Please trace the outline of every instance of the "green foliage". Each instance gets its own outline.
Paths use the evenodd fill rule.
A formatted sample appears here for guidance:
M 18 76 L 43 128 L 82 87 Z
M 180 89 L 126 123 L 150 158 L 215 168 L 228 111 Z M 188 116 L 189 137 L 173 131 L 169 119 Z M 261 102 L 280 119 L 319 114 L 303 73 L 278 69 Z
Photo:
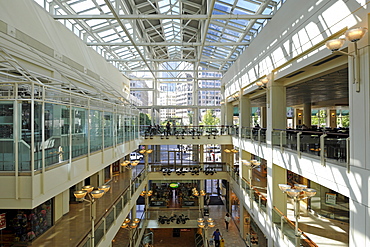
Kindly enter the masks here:
M 220 119 L 215 117 L 214 112 L 214 110 L 210 109 L 208 109 L 204 115 L 201 123 L 200 123 L 201 125 L 210 126 L 216 126 L 220 124 Z
M 139 120 L 139 124 L 142 125 L 150 125 L 151 123 L 151 116 L 149 114 L 141 113 L 140 112 Z
M 317 114 L 315 115 L 317 116 L 312 116 L 311 121 L 311 125 L 317 125 L 319 127 L 325 127 L 326 125 L 326 110 L 319 110 Z

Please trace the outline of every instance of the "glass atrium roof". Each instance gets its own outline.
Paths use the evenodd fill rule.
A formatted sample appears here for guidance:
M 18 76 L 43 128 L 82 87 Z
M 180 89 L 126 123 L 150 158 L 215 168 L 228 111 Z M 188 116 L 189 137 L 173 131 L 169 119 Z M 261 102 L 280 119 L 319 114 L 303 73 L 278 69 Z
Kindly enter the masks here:
M 159 77 L 160 70 L 167 70 L 173 62 L 187 62 L 191 64 L 191 69 L 198 69 L 224 73 L 235 61 L 281 5 L 284 1 L 254 0 L 118 0 L 35 0 L 51 14 L 55 19 L 60 21 L 78 36 L 123 72 L 128 75 L 134 72 L 143 72 L 152 74 L 152 78 Z M 182 66 L 182 70 L 190 67 Z M 180 67 L 172 69 L 180 71 Z

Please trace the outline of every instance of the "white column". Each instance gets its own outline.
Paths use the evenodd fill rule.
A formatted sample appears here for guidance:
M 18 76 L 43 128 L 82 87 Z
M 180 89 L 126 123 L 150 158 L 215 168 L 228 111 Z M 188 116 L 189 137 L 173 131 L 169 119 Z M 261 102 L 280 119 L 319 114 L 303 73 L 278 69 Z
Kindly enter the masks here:
M 349 65 L 348 69 L 349 73 L 349 100 L 350 122 L 349 130 L 350 136 L 350 170 L 348 174 L 350 189 L 350 219 L 349 246 L 368 246 L 370 242 L 369 230 L 370 221 L 370 217 L 368 176 L 370 168 L 370 154 L 369 150 L 370 144 L 370 132 L 368 131 L 370 127 L 370 103 L 369 98 L 370 90 L 369 77 L 370 79 L 369 64 L 370 57 L 369 42 L 367 38 L 363 43 L 359 42 L 358 46 L 359 50 L 358 52 L 360 61 L 360 91 L 356 93 L 356 84 L 353 84 L 354 65 L 352 61 L 352 57 L 348 57 Z M 348 45 L 350 54 L 354 52 L 354 45 Z M 370 24 L 370 19 L 368 18 L 367 23 Z
M 242 90 L 240 93 L 239 111 L 239 117 L 240 127 L 250 127 L 251 108 L 251 103 L 249 97 L 245 95 L 242 95 Z
M 225 102 L 225 124 L 229 126 L 232 126 L 233 124 L 233 107 L 232 103 L 229 103 Z
M 269 88 L 267 90 L 267 102 L 270 102 L 267 106 L 267 130 L 266 137 L 268 145 L 272 145 L 272 141 L 276 142 L 277 140 L 272 140 L 272 133 L 273 129 L 286 129 L 286 88 L 279 83 L 277 83 L 273 80 L 273 76 L 271 76 L 269 84 Z M 286 195 L 283 194 L 277 186 L 277 184 L 282 183 L 286 183 L 286 170 L 273 164 L 273 149 L 271 148 L 269 153 L 264 156 L 267 161 L 267 190 L 273 192 L 268 195 L 267 200 L 267 222 L 272 222 L 272 206 L 277 206 L 282 212 L 286 214 Z M 268 240 L 269 246 L 272 246 L 273 241 L 271 236 L 267 236 Z
M 198 126 L 199 124 L 199 108 L 197 107 L 198 108 L 193 108 L 193 126 Z
M 269 87 L 267 90 L 267 97 L 269 97 L 269 103 L 267 107 L 267 117 L 269 120 L 267 124 L 267 133 L 266 140 L 267 138 L 267 143 L 271 144 L 272 138 L 272 133 L 273 129 L 286 129 L 286 88 L 282 84 L 274 82 L 271 78 Z
M 304 103 L 303 108 L 303 124 L 307 126 L 307 128 L 311 128 L 311 103 Z
M 261 107 L 261 128 L 266 128 L 267 124 L 267 108 L 265 107 Z

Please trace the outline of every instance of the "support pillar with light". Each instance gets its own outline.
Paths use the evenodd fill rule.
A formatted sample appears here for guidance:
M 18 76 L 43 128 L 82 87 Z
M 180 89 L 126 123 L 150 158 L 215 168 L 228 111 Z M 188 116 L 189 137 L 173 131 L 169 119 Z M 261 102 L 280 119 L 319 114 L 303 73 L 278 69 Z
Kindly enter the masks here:
M 295 225 L 296 247 L 300 247 L 300 240 L 301 234 L 299 231 L 298 225 L 298 221 L 300 216 L 300 201 L 306 199 L 308 199 L 312 197 L 316 194 L 316 190 L 315 189 L 307 188 L 307 186 L 302 184 L 294 184 L 294 189 L 292 189 L 290 185 L 284 184 L 279 184 L 278 186 L 283 193 L 285 193 L 294 200 Z
M 105 193 L 109 191 L 110 187 L 109 185 L 105 185 L 98 187 L 98 190 L 94 190 L 94 186 L 89 185 L 87 186 L 83 186 L 81 190 L 80 191 L 76 191 L 74 192 L 74 196 L 78 199 L 82 199 L 90 203 L 90 208 L 91 228 L 91 237 L 90 246 L 93 247 L 95 246 L 95 229 L 96 209 L 96 200 L 102 197 Z
M 201 202 L 202 198 L 205 198 L 203 197 L 207 194 L 206 193 L 203 189 L 199 191 L 195 188 L 192 189 L 192 194 L 198 198 L 199 213 L 199 217 L 203 216 L 202 215 L 201 204 L 202 204 Z
M 145 203 L 145 215 L 147 219 L 148 216 L 149 200 L 149 197 L 152 196 L 153 192 L 152 190 L 144 190 L 144 191 L 141 192 L 140 196 L 144 197 Z M 148 185 L 146 185 L 146 188 L 148 189 Z
M 144 155 L 144 167 L 146 175 L 147 175 L 149 171 L 148 167 L 149 169 L 148 155 L 152 153 L 154 151 L 151 149 L 143 149 L 138 152 Z
M 204 246 L 208 246 L 208 244 L 206 244 L 208 231 L 209 228 L 214 228 L 215 226 L 215 224 L 213 218 L 210 217 L 210 218 L 205 219 L 201 217 L 197 219 L 198 225 L 198 227 L 204 230 L 203 240 Z
M 242 160 L 242 164 L 248 167 L 249 171 L 248 173 L 249 177 L 248 179 L 250 184 L 250 198 L 251 208 L 253 204 L 253 192 L 252 177 L 253 169 L 259 167 L 261 163 L 259 161 L 255 160 L 245 161 L 247 160 Z
M 133 247 L 133 233 L 132 231 L 138 227 L 140 222 L 140 219 L 136 218 L 135 217 L 132 221 L 130 218 L 126 218 L 123 223 L 122 222 L 121 228 L 128 230 L 129 230 L 129 246 L 132 247 Z

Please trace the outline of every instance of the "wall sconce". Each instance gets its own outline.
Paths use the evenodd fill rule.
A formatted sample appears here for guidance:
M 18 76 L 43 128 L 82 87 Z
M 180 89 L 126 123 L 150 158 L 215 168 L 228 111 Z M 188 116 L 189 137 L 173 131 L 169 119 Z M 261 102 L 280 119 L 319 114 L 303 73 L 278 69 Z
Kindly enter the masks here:
M 302 113 L 298 113 L 298 117 L 302 117 Z
M 345 34 L 346 39 L 351 42 L 355 44 L 354 51 L 355 51 L 354 55 L 338 50 L 342 48 L 346 40 L 342 38 L 330 40 L 326 42 L 326 47 L 333 52 L 338 52 L 344 54 L 353 58 L 354 66 L 354 82 L 356 85 L 356 92 L 360 92 L 360 62 L 357 45 L 357 41 L 358 41 L 363 38 L 367 31 L 367 28 L 363 27 L 360 27 L 352 29 L 346 31 Z
M 260 80 L 255 83 L 259 88 L 265 89 L 267 84 L 269 80 L 267 78 L 263 78 L 265 79 Z
M 335 113 L 333 111 L 331 114 L 332 117 L 335 117 Z

